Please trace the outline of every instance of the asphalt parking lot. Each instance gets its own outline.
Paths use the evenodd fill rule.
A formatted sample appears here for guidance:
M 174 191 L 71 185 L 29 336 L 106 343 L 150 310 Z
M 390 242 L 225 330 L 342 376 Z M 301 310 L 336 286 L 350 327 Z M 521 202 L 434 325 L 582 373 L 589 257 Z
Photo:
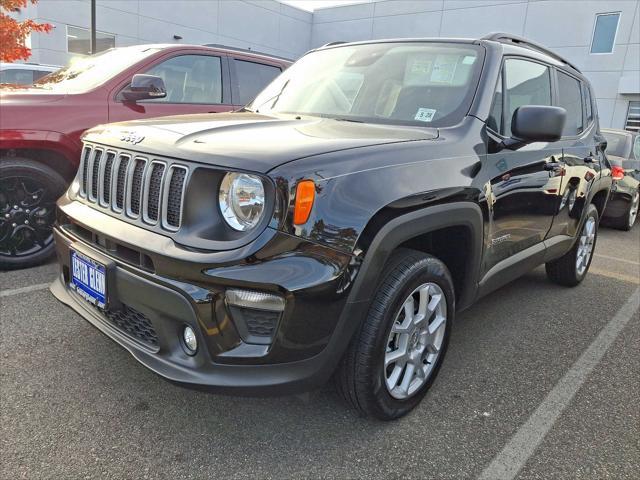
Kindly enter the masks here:
M 434 387 L 417 410 L 399 422 L 383 423 L 363 419 L 347 408 L 330 386 L 308 395 L 270 398 L 238 398 L 187 390 L 169 383 L 142 367 L 125 351 L 53 298 L 44 286 L 57 274 L 55 263 L 23 271 L 0 273 L 0 361 L 0 443 L 1 449 L 0 478 L 401 478 L 517 478 L 521 479 L 578 478 L 637 478 L 640 466 L 640 315 L 637 310 L 640 278 L 640 224 L 630 233 L 602 228 L 590 274 L 580 287 L 568 290 L 548 283 L 542 267 L 486 298 L 458 317 L 447 359 Z

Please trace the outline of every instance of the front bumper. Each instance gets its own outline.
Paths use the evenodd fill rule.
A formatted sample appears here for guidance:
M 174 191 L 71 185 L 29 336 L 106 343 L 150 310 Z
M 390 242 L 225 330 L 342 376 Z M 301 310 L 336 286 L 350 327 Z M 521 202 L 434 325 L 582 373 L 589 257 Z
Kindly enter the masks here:
M 233 252 L 224 252 L 224 262 L 214 263 L 215 254 L 184 252 L 183 258 L 166 254 L 177 247 L 154 249 L 160 236 L 112 218 L 76 202 L 62 202 L 59 207 L 59 225 L 53 230 L 61 273 L 51 287 L 53 295 L 131 353 L 139 362 L 160 375 L 172 381 L 236 393 L 288 393 L 309 390 L 322 384 L 330 377 L 346 346 L 364 305 L 347 301 L 349 286 L 347 279 L 354 278 L 349 256 L 275 231 L 266 232 L 268 239 L 256 242 L 257 252 L 240 251 L 234 263 Z M 230 287 L 277 293 L 285 298 L 286 304 L 275 336 L 269 345 L 243 342 L 225 301 L 225 290 Z M 81 252 L 108 266 L 108 296 L 115 313 L 99 310 L 75 292 L 69 285 L 70 249 Z M 180 339 L 185 324 L 195 329 L 199 346 L 196 355 L 188 355 Z M 126 249 L 137 252 L 148 261 L 135 266 L 114 247 L 116 243 Z M 134 316 L 136 333 L 119 323 L 123 311 Z M 122 239 L 137 239 L 133 245 Z M 139 242 L 146 235 L 149 241 Z

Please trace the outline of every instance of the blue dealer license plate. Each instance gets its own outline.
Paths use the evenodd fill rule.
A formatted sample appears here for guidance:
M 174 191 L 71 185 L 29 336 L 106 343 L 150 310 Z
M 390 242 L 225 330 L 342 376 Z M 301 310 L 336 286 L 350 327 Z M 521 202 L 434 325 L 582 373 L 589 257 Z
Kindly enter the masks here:
M 106 282 L 106 270 L 105 266 L 84 255 L 71 249 L 71 284 L 75 289 L 77 293 L 88 301 L 103 309 L 106 308 L 107 301 Z

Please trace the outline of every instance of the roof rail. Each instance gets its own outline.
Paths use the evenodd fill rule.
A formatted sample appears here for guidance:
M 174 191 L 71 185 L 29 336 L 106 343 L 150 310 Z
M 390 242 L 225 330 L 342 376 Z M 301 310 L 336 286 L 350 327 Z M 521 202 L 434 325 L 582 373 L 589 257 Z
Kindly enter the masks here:
M 334 41 L 325 44 L 320 47 L 321 48 L 338 45 L 349 43 L 345 41 Z
M 493 32 L 481 38 L 481 40 L 485 40 L 494 41 L 502 43 L 509 43 L 513 44 L 534 50 L 552 57 L 557 60 L 562 62 L 579 72 L 581 71 L 574 65 L 558 54 L 544 46 L 526 39 L 522 37 L 508 33 L 500 32 Z
M 272 54 L 256 51 L 249 49 L 240 48 L 221 44 L 203 44 L 203 46 L 228 50 L 243 53 L 248 53 L 252 54 L 265 56 L 287 61 L 292 63 L 294 60 L 284 57 Z

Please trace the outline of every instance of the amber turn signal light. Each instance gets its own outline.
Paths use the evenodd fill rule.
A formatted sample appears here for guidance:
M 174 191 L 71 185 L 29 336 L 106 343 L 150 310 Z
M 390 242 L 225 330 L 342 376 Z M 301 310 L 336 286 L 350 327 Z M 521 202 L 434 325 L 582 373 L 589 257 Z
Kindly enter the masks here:
M 296 225 L 300 225 L 306 223 L 310 215 L 313 206 L 315 195 L 315 183 L 311 180 L 303 180 L 298 183 L 296 190 L 294 213 L 293 223 Z

